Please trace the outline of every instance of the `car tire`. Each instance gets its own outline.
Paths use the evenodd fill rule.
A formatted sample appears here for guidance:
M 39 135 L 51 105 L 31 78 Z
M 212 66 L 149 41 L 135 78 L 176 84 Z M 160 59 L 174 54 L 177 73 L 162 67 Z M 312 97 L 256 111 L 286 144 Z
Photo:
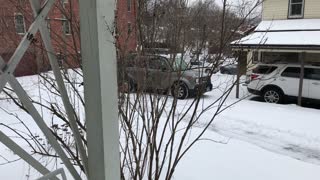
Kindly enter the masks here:
M 189 95 L 189 90 L 186 84 L 182 82 L 176 82 L 173 86 L 171 92 L 172 95 L 178 99 L 186 99 Z
M 284 96 L 283 92 L 278 88 L 270 87 L 271 88 L 267 88 L 263 91 L 262 96 L 265 102 L 270 103 L 277 104 L 281 104 L 283 102 Z

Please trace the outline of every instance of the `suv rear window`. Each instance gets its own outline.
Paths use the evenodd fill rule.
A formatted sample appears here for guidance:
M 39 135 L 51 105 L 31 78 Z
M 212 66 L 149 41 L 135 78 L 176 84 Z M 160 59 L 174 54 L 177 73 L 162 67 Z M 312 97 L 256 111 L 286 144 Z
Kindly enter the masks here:
M 286 77 L 296 78 L 300 78 L 300 73 L 301 69 L 297 67 L 288 67 L 282 72 L 281 76 Z
M 275 66 L 266 66 L 261 65 L 257 66 L 254 70 L 253 68 L 253 73 L 260 74 L 269 74 L 273 72 L 273 71 L 277 69 L 277 67 Z

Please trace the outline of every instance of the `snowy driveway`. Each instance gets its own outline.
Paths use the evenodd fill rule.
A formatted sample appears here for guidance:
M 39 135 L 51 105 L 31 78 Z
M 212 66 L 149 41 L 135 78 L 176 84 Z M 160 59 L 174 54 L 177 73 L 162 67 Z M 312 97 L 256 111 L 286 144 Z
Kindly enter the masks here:
M 212 140 L 201 143 L 192 151 L 183 165 L 178 171 L 177 177 L 183 177 L 184 180 L 194 180 L 213 176 L 217 179 L 228 180 L 234 180 L 234 176 L 241 180 L 282 180 L 286 179 L 295 180 L 299 180 L 303 179 L 314 180 L 320 179 L 320 110 L 300 107 L 291 104 L 283 105 L 277 105 L 247 100 L 243 100 L 229 108 L 218 116 L 210 127 L 204 138 Z M 197 125 L 201 130 L 206 124 L 206 119 L 210 119 L 212 112 L 208 112 L 203 116 L 201 121 Z M 181 169 L 185 169 L 194 168 L 195 163 L 200 164 L 198 169 L 191 173 L 187 173 Z M 205 98 L 205 102 L 210 101 L 211 97 L 216 96 L 217 92 L 209 92 Z M 231 96 L 225 104 L 231 104 L 236 100 Z M 242 94 L 245 94 L 243 87 Z M 214 142 L 223 142 L 221 144 Z
M 256 179 L 261 180 L 276 180 L 281 179 L 299 180 L 303 179 L 314 180 L 320 179 L 320 110 L 307 108 L 303 108 L 293 104 L 279 105 L 270 104 L 254 101 L 244 100 L 229 108 L 218 116 L 210 127 L 204 138 L 210 140 L 199 144 L 190 154 L 185 162 L 178 171 L 177 177 L 187 180 L 204 179 L 207 177 L 215 177 L 216 179 L 233 180 L 235 176 L 237 179 L 246 180 Z M 211 102 L 220 95 L 221 88 L 208 93 L 204 97 L 204 104 Z M 213 82 L 220 85 L 224 84 L 229 85 L 232 77 L 223 77 L 219 75 L 213 78 Z M 212 117 L 212 112 L 206 112 L 197 125 L 201 130 L 206 124 L 207 120 Z M 232 104 L 234 101 L 235 92 L 232 92 L 225 105 Z M 245 86 L 241 86 L 241 94 L 243 97 L 248 95 Z M 195 172 L 188 173 L 182 169 L 195 168 Z M 195 163 L 200 164 L 198 169 L 194 165 Z M 217 142 L 222 142 L 222 144 L 216 143 Z
M 288 156 L 298 160 L 319 165 L 320 165 L 320 133 L 317 128 L 320 127 L 320 110 L 299 107 L 295 105 L 288 104 L 284 105 L 267 104 L 267 103 L 244 100 L 243 101 L 235 105 L 225 112 L 221 114 L 210 128 L 210 130 L 229 138 L 236 139 L 250 143 L 272 152 Z M 229 84 L 233 77 L 229 76 L 218 75 L 218 77 L 213 77 L 213 81 L 220 84 Z M 243 97 L 247 97 L 249 93 L 247 91 L 245 86 L 241 86 L 240 92 Z M 313 104 L 313 108 L 320 108 L 320 104 Z M 231 95 L 229 104 L 232 102 L 234 91 Z M 216 92 L 211 92 L 210 95 L 214 96 Z M 205 123 L 198 125 L 201 127 L 205 126 Z
M 236 139 L 247 142 L 260 147 L 269 151 L 291 157 L 295 159 L 315 164 L 320 165 L 320 139 L 308 137 L 304 134 L 295 133 L 295 132 L 286 131 L 257 124 L 246 121 L 241 120 L 237 120 L 230 118 L 224 117 L 224 121 L 222 121 L 211 126 L 209 129 L 221 135 L 231 138 Z
M 257 146 L 269 151 L 290 157 L 295 159 L 314 164 L 320 165 L 320 133 L 319 129 L 320 125 L 320 110 L 300 107 L 296 105 L 290 104 L 281 105 L 245 100 L 236 104 L 218 116 L 214 123 L 210 126 L 210 130 L 226 137 L 243 141 Z M 246 87 L 242 87 L 241 92 L 243 96 L 247 96 Z M 235 101 L 231 95 L 226 104 L 230 104 Z M 201 121 L 199 125 L 201 127 L 205 126 L 205 122 Z M 217 93 L 211 92 L 212 97 Z M 210 116 L 210 111 L 207 115 Z

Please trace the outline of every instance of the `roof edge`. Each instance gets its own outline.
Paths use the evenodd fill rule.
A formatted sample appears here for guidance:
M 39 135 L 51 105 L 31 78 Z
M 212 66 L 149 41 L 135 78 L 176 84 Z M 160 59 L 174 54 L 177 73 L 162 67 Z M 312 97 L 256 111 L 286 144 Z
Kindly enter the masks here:
M 231 44 L 229 45 L 233 48 L 239 48 L 252 49 L 271 49 L 292 50 L 320 50 L 320 45 L 273 45 L 255 44 L 244 44 L 246 45 L 240 44 Z

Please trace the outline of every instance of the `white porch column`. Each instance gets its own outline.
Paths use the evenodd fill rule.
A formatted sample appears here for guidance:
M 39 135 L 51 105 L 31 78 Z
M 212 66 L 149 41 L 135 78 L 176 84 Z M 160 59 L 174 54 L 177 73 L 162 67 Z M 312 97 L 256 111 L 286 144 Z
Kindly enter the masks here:
M 119 140 L 118 116 L 117 85 L 116 58 L 116 54 L 113 37 L 109 29 L 113 27 L 115 4 L 115 0 L 80 0 L 80 16 L 81 38 L 81 49 L 84 74 L 84 82 L 87 131 L 88 149 L 88 170 L 89 180 L 120 180 L 120 175 Z

